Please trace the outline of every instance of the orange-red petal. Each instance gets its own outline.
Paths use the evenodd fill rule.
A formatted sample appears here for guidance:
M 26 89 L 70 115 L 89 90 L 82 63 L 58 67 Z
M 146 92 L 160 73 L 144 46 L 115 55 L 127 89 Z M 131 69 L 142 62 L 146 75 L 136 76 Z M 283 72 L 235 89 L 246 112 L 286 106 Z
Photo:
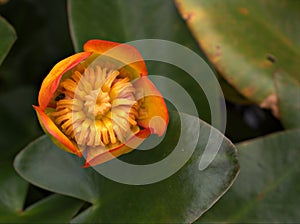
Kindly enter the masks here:
M 64 149 L 65 151 L 73 153 L 79 156 L 81 158 L 82 154 L 79 150 L 70 140 L 70 139 L 65 136 L 58 128 L 54 123 L 44 112 L 41 108 L 37 106 L 33 106 L 38 116 L 38 118 L 43 129 L 50 137 L 53 142 L 60 148 Z
M 161 136 L 165 133 L 169 120 L 169 116 L 167 108 L 164 100 L 161 94 L 150 80 L 146 77 L 142 77 L 137 80 L 133 84 L 137 90 L 142 92 L 140 93 L 144 98 L 143 106 L 145 109 L 147 116 L 138 117 L 138 125 L 145 128 L 150 128 L 152 133 Z
M 99 154 L 94 155 L 95 153 L 91 156 L 88 152 L 87 156 L 86 161 L 83 167 L 85 168 L 87 167 L 94 166 L 98 165 L 115 158 L 123 154 L 131 152 L 133 150 L 139 146 L 144 140 L 144 139 L 148 137 L 151 133 L 149 129 L 146 129 L 142 130 L 137 133 L 124 144 L 121 144 L 121 145 L 117 147 L 103 152 Z
M 46 77 L 42 83 L 38 98 L 39 105 L 42 111 L 44 111 L 48 105 L 51 99 L 59 84 L 61 78 L 64 73 L 72 68 L 91 55 L 91 53 L 89 52 L 83 52 L 71 56 L 57 63 Z
M 119 43 L 103 40 L 88 40 L 84 45 L 84 51 L 89 52 L 94 52 L 101 55 L 105 55 L 120 61 L 126 65 L 130 65 L 132 67 L 138 72 L 139 76 L 147 76 L 148 73 L 146 67 L 145 63 L 142 57 L 136 48 L 132 46 L 125 44 Z

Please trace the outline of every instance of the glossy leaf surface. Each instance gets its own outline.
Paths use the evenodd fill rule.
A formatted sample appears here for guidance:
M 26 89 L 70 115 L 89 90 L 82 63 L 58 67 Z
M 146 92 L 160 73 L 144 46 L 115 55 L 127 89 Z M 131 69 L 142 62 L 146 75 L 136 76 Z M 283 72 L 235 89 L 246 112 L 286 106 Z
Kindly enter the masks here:
M 112 0 L 96 1 L 98 0 L 68 0 L 70 27 L 73 41 L 76 51 L 81 51 L 85 42 L 91 39 L 101 39 L 119 42 L 124 42 L 139 39 L 149 38 L 170 40 L 178 42 L 197 51 L 200 52 L 188 29 L 180 18 L 176 11 L 176 8 L 172 1 L 163 1 L 158 0 L 148 1 L 130 0 L 126 2 L 122 1 Z
M 90 223 L 97 222 L 125 222 L 129 223 L 144 222 L 192 222 L 200 216 L 214 203 L 221 197 L 230 186 L 238 173 L 239 167 L 234 146 L 225 138 L 221 147 L 216 157 L 206 170 L 199 172 L 199 163 L 208 139 L 210 129 L 216 138 L 225 137 L 215 129 L 195 117 L 184 114 L 171 113 L 171 119 L 165 139 L 156 147 L 150 150 L 136 150 L 119 158 L 128 163 L 137 165 L 138 171 L 142 172 L 143 165 L 154 163 L 168 157 L 177 144 L 175 139 L 182 138 L 183 149 L 178 152 L 177 159 L 163 169 L 176 169 L 176 162 L 181 157 L 192 151 L 191 145 L 196 144 L 195 150 L 188 162 L 183 164 L 178 171 L 168 178 L 161 181 L 146 185 L 134 185 L 118 183 L 103 176 L 92 168 L 82 168 L 83 161 L 55 147 L 46 136 L 41 137 L 24 149 L 17 157 L 15 161 L 15 167 L 20 175 L 31 183 L 45 189 L 84 200 L 94 205 L 77 216 L 72 222 L 86 222 Z M 118 167 L 111 165 L 116 159 L 96 167 L 99 172 L 105 168 L 118 169 Z M 118 171 L 122 177 L 127 175 L 129 180 L 133 181 L 138 178 L 122 169 Z M 197 134 L 199 130 L 197 124 L 200 125 L 200 136 L 197 144 Z M 150 177 L 156 174 L 148 172 L 146 176 Z
M 15 173 L 11 164 L 7 164 L 1 163 L 0 167 L 2 171 L 0 175 L 0 223 L 62 223 L 67 222 L 73 217 L 83 204 L 80 200 L 64 196 L 54 194 L 44 199 L 39 201 L 27 208 L 24 208 L 25 201 L 29 184 Z
M 273 81 L 273 75 L 279 70 L 283 70 L 287 74 L 299 81 L 300 77 L 299 73 L 298 64 L 300 60 L 300 45 L 299 38 L 300 34 L 299 25 L 299 12 L 300 2 L 291 0 L 287 1 L 250 1 L 244 0 L 238 1 L 232 0 L 226 1 L 210 0 L 212 1 L 198 0 L 176 0 L 179 11 L 207 56 L 229 83 L 239 91 L 244 96 L 264 107 L 271 108 L 276 106 L 275 93 L 275 89 Z
M 1 172 L 0 177 L 0 218 L 1 216 L 0 220 L 4 221 L 6 216 L 10 216 L 7 214 L 16 214 L 22 210 L 24 202 L 25 202 L 28 185 L 29 184 L 16 174 L 13 168 L 10 164 L 2 162 L 0 166 L 2 171 L 6 171 L 5 172 Z
M 274 134 L 242 143 L 237 145 L 241 167 L 241 171 L 236 181 L 227 193 L 214 207 L 198 220 L 199 223 L 215 222 L 236 223 L 297 223 L 300 221 L 300 216 L 299 212 L 300 206 L 300 186 L 299 182 L 300 168 L 300 155 L 299 153 L 300 147 L 299 143 L 300 129 L 295 129 Z

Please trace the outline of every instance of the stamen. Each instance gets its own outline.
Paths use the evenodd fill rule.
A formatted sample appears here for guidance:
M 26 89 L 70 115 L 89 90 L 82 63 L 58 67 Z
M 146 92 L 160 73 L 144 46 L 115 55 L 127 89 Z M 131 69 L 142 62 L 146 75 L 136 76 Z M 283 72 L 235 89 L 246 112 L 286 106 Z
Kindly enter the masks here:
M 64 89 L 69 91 L 71 92 L 75 92 L 77 87 L 76 81 L 75 83 L 74 81 L 70 79 L 68 79 L 64 80 L 61 84 L 61 85 Z
M 119 72 L 117 71 L 112 71 L 114 72 L 110 72 L 108 75 L 108 77 L 106 81 L 103 85 L 102 87 L 103 91 L 108 92 L 110 89 L 111 85 L 115 79 L 119 74 Z
M 107 68 L 98 66 L 85 68 L 85 66 L 81 65 L 77 69 L 73 69 L 72 76 L 61 82 L 56 94 L 56 96 L 66 96 L 58 100 L 56 104 L 56 111 L 52 112 L 51 116 L 57 125 L 68 137 L 72 139 L 82 148 L 88 147 L 93 148 L 97 147 L 104 148 L 112 147 L 127 140 L 132 135 L 132 131 L 138 129 L 137 123 L 137 119 L 139 115 L 140 106 L 135 97 L 135 90 L 128 77 L 123 78 L 119 76 L 120 72 L 111 68 Z

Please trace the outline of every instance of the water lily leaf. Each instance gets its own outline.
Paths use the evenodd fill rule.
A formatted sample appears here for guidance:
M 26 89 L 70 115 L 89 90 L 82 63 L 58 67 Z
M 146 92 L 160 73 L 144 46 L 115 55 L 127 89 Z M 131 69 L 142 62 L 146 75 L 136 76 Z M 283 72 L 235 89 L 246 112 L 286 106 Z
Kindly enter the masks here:
M 68 223 L 75 214 L 76 214 L 83 204 L 84 203 L 80 200 L 73 198 L 56 194 L 53 194 L 29 207 L 25 210 L 21 216 L 20 221 L 26 223 Z
M 275 2 L 270 0 L 266 1 L 252 1 L 242 0 L 238 1 L 232 0 L 226 1 L 210 0 L 212 1 L 198 0 L 176 0 L 179 11 L 207 56 L 226 80 L 244 96 L 264 107 L 271 108 L 276 108 L 277 104 L 273 80 L 273 76 L 276 71 L 282 70 L 299 81 L 300 79 L 298 64 L 300 60 L 300 33 L 299 12 L 300 2 L 292 0 Z
M 93 205 L 77 216 L 72 222 L 99 223 L 114 223 L 119 222 L 132 223 L 143 222 L 152 223 L 165 222 L 180 223 L 193 222 L 215 203 L 230 187 L 238 172 L 239 167 L 234 146 L 218 131 L 197 118 L 186 114 L 179 114 L 172 112 L 170 122 L 166 136 L 159 145 L 150 150 L 137 150 L 94 168 L 82 168 L 83 161 L 74 156 L 59 149 L 45 136 L 43 136 L 30 144 L 17 156 L 14 164 L 17 171 L 21 176 L 31 183 L 38 186 L 57 193 L 85 200 Z M 225 138 L 216 157 L 206 170 L 199 171 L 199 162 L 207 142 L 211 130 L 215 138 Z M 134 185 L 121 183 L 122 177 L 126 176 L 128 181 L 136 181 L 140 178 L 148 180 L 165 172 L 165 170 L 172 170 L 174 174 L 157 182 L 151 182 L 145 185 Z M 158 172 L 156 163 L 172 157 L 176 144 L 180 145 L 174 159 Z M 115 165 L 119 161 L 136 166 L 133 174 Z M 112 180 L 103 176 L 107 170 L 112 172 L 116 171 L 119 179 Z M 178 160 L 187 155 L 191 156 L 188 160 L 177 167 Z M 145 165 L 156 164 L 148 173 L 144 172 Z M 211 141 L 209 146 L 213 147 L 215 141 Z M 194 145 L 196 147 L 194 152 L 190 147 Z M 200 129 L 200 134 L 198 142 L 197 139 Z
M 283 124 L 286 128 L 299 128 L 300 126 L 300 81 L 298 81 L 282 72 L 279 72 L 275 74 L 275 83 L 278 99 L 279 111 L 279 115 Z
M 1 37 L 0 35 L 1 40 L 0 45 L 0 66 L 3 61 L 5 57 L 8 53 L 9 51 L 16 39 L 16 34 L 13 28 L 5 19 L 0 16 L 0 31 Z
M 264 137 L 244 142 L 237 145 L 241 167 L 241 171 L 236 181 L 224 197 L 210 210 L 205 215 L 199 219 L 199 223 L 215 222 L 236 223 L 298 223 L 300 220 L 299 208 L 300 210 L 300 196 L 299 192 L 300 186 L 299 182 L 300 168 L 300 156 L 299 152 L 300 148 L 299 143 L 300 129 L 296 129 L 277 133 Z
M 3 163 L 3 161 L 0 165 L 1 170 L 0 177 L 0 222 L 6 215 L 11 213 L 13 214 L 22 211 L 26 196 L 27 190 L 29 184 L 16 174 L 11 164 Z
M 241 104 L 246 105 L 253 104 L 253 102 L 252 102 L 241 94 L 231 85 L 227 82 L 225 78 L 223 78 L 219 73 L 218 76 L 218 80 L 221 86 L 225 99 L 229 101 L 237 104 Z
M 70 28 L 73 41 L 76 51 L 81 51 L 84 43 L 90 39 L 97 38 L 120 42 L 124 42 L 139 39 L 147 39 L 151 38 L 156 39 L 163 39 L 177 42 L 192 49 L 201 55 L 201 52 L 188 29 L 178 14 L 175 6 L 172 1 L 163 1 L 158 0 L 148 1 L 130 0 L 125 2 L 116 0 L 107 0 L 103 1 L 91 0 L 68 0 Z
M 60 195 L 54 194 L 40 201 L 39 201 L 27 208 L 24 208 L 24 205 L 27 193 L 29 183 L 24 180 L 16 174 L 11 164 L 5 163 L 1 163 L 0 166 L 2 172 L 0 174 L 0 223 L 49 223 L 58 222 L 56 223 L 68 222 L 82 206 L 83 202 L 77 199 L 72 198 Z
M 153 0 L 149 1 L 131 0 L 127 1 L 111 0 L 102 1 L 94 0 L 69 0 L 68 2 L 70 27 L 73 41 L 76 51 L 81 51 L 84 43 L 90 39 L 102 39 L 119 42 L 124 42 L 143 39 L 160 39 L 172 41 L 180 44 L 191 49 L 199 55 L 204 56 L 188 29 L 184 22 L 178 14 L 174 3 L 170 1 Z M 156 75 L 168 77 L 181 85 L 189 94 L 195 103 L 201 118 L 207 122 L 211 122 L 211 111 L 205 94 L 200 87 L 204 85 L 211 86 L 210 74 L 200 74 L 206 78 L 205 82 L 198 84 L 193 77 L 174 65 L 152 60 L 154 61 L 146 61 L 149 75 Z M 160 48 L 157 52 L 158 54 L 168 54 L 168 50 Z M 213 102 L 219 102 L 219 93 L 216 93 Z M 223 113 L 220 105 L 215 105 L 216 111 Z M 169 52 L 169 58 L 173 57 L 175 52 Z M 181 56 L 181 61 L 186 57 Z M 218 88 L 210 88 L 210 90 L 214 90 Z M 190 67 L 194 66 L 191 63 Z
M 35 96 L 37 95 L 37 91 L 32 87 L 28 87 L 24 86 L 16 89 L 5 92 L 0 95 L 0 124 L 1 122 L 0 130 L 0 144 L 1 146 L 0 151 L 1 155 L 0 162 L 14 161 L 13 160 L 15 156 L 28 142 L 37 137 L 41 135 L 41 131 L 37 121 L 36 117 L 31 105 L 35 104 Z

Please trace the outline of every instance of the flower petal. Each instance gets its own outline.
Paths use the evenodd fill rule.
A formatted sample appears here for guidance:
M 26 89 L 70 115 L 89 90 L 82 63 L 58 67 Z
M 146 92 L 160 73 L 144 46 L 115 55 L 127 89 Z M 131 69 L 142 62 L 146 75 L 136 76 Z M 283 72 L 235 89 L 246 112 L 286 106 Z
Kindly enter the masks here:
M 93 155 L 92 155 L 88 153 L 85 164 L 84 163 L 84 168 L 98 165 L 115 158 L 123 154 L 131 152 L 133 150 L 139 146 L 144 140 L 144 139 L 148 137 L 151 133 L 149 129 L 145 129 L 140 131 L 136 134 L 124 144 L 112 149 L 104 151 L 100 153 L 95 155 L 93 152 Z
M 151 81 L 146 77 L 142 77 L 133 83 L 137 91 L 138 101 L 143 101 L 142 107 L 145 113 L 140 113 L 137 121 L 139 126 L 146 128 L 150 128 L 152 133 L 161 136 L 165 133 L 169 121 L 169 117 L 167 108 L 164 100 L 162 96 Z
M 132 46 L 125 44 L 102 40 L 88 40 L 84 45 L 84 51 L 89 52 L 94 52 L 101 55 L 105 55 L 120 61 L 126 65 L 130 65 L 132 67 L 138 72 L 138 76 L 147 76 L 148 73 L 146 67 L 145 63 L 142 57 L 136 48 Z M 134 77 L 137 78 L 139 77 Z
M 54 123 L 44 112 L 41 108 L 37 106 L 33 106 L 36 111 L 38 118 L 43 129 L 50 137 L 53 142 L 60 148 L 64 149 L 65 151 L 73 153 L 79 156 L 81 158 L 82 154 L 79 150 L 70 140 L 70 139 L 65 136 L 58 128 Z
M 48 105 L 51 99 L 59 84 L 61 78 L 64 73 L 72 68 L 91 55 L 91 53 L 89 52 L 83 52 L 71 56 L 57 63 L 46 77 L 43 82 L 39 93 L 38 100 L 41 110 L 44 111 Z

